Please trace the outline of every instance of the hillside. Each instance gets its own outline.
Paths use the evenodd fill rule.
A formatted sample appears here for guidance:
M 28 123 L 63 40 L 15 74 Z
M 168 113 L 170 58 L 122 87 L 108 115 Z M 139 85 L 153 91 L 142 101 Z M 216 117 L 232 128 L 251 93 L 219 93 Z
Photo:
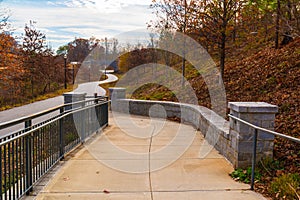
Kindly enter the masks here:
M 227 101 L 262 101 L 277 105 L 279 106 L 279 112 L 276 117 L 276 131 L 293 136 L 300 137 L 300 50 L 300 39 L 299 39 L 280 49 L 275 49 L 271 47 L 266 48 L 254 53 L 247 57 L 240 59 L 243 56 L 235 55 L 235 59 L 229 57 L 230 62 L 227 62 L 225 69 L 224 82 L 226 90 Z M 135 92 L 133 98 L 142 99 L 152 99 L 177 101 L 167 88 L 153 84 L 149 84 Z M 210 99 L 207 88 L 201 76 L 192 71 L 186 70 L 188 79 L 197 94 L 200 105 L 210 107 Z
M 279 49 L 275 49 L 271 47 L 266 47 L 253 53 L 248 56 L 236 55 L 228 59 L 225 68 L 224 82 L 227 96 L 227 101 L 261 101 L 271 103 L 279 106 L 279 112 L 276 116 L 275 130 L 281 133 L 293 136 L 300 138 L 300 38 L 287 45 Z M 274 160 L 269 163 L 266 171 L 261 173 L 263 174 L 262 179 L 256 186 L 260 192 L 265 193 L 274 197 L 274 194 L 269 194 L 270 186 L 270 182 L 280 175 L 290 173 L 300 173 L 300 145 L 292 142 L 276 138 L 274 154 Z M 162 86 L 150 84 L 135 92 L 133 98 L 144 99 L 151 99 L 176 101 L 172 92 Z M 195 90 L 199 100 L 199 104 L 205 106 L 210 107 L 210 100 L 207 88 L 201 76 L 195 75 L 187 74 L 190 83 Z M 266 166 L 261 167 L 266 169 Z
M 276 116 L 275 127 L 275 131 L 285 134 L 300 138 L 300 41 L 299 39 L 288 45 L 278 50 L 271 48 L 267 48 L 260 51 L 251 56 L 238 61 L 233 61 L 226 66 L 226 71 L 224 79 L 228 101 L 264 101 L 279 106 L 279 112 Z M 300 145 L 283 139 L 276 138 L 275 142 L 273 166 L 276 162 L 276 167 L 272 166 L 264 175 L 262 179 L 262 183 L 258 183 L 257 186 L 261 192 L 265 193 L 270 190 L 270 183 L 275 177 L 279 177 L 284 174 L 293 173 L 300 173 Z
M 300 90 L 300 40 L 297 40 L 289 45 L 278 50 L 271 48 L 264 49 L 251 56 L 244 59 L 229 63 L 226 67 L 226 71 L 224 79 L 228 101 L 263 101 L 280 106 L 279 113 L 276 118 L 276 130 L 283 133 L 300 137 Z

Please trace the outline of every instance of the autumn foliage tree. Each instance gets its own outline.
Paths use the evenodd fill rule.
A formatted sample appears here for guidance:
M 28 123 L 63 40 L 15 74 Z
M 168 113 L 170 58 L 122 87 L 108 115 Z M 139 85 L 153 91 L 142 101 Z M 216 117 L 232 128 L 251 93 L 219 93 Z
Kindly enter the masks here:
M 227 35 L 231 21 L 233 20 L 238 8 L 238 3 L 234 0 L 214 0 L 206 1 L 208 0 L 199 1 L 189 0 L 191 1 L 183 0 L 154 0 L 151 8 L 155 9 L 158 20 L 150 23 L 150 26 L 161 29 L 165 28 L 169 28 L 173 30 L 178 31 L 191 36 L 201 42 L 201 36 L 206 39 L 202 41 L 208 40 L 213 43 L 217 44 L 220 51 L 220 68 L 221 74 L 223 77 L 225 62 Z
M 8 33 L 2 32 L 0 35 L 0 61 L 1 59 L 0 66 L 0 93 L 2 97 L 0 101 L 15 101 L 17 96 L 21 94 L 24 86 L 24 75 L 27 71 L 23 68 L 22 61 L 22 56 L 19 48 L 18 47 L 17 43 L 13 37 Z
M 25 90 L 27 91 L 24 93 L 33 97 L 59 88 L 59 84 L 63 82 L 62 77 L 63 76 L 64 60 L 58 56 L 54 55 L 52 50 L 46 45 L 46 35 L 40 31 L 35 28 L 36 22 L 30 21 L 29 25 L 25 25 L 23 41 L 22 46 L 23 60 L 23 65 L 27 72 L 25 75 L 26 81 Z
M 27 23 L 25 26 L 24 32 L 23 42 L 22 46 L 25 59 L 24 62 L 24 66 L 29 73 L 28 73 L 26 78 L 29 80 L 31 89 L 31 95 L 34 96 L 35 94 L 35 85 L 41 77 L 40 73 L 42 68 L 45 66 L 41 64 L 42 58 L 43 60 L 43 55 L 46 49 L 46 35 L 40 31 L 36 29 L 34 25 L 36 23 L 32 21 L 30 21 L 29 26 Z
M 148 49 L 144 48 L 138 49 L 138 48 L 134 50 L 123 54 L 119 57 L 119 61 L 118 65 L 120 69 L 122 72 L 126 72 L 138 66 L 140 66 L 144 64 L 153 63 L 153 55 L 155 55 L 156 57 L 160 54 L 153 49 Z
M 277 49 L 281 45 L 286 45 L 294 38 L 299 36 L 300 19 L 299 15 L 300 5 L 299 0 L 208 0 L 154 0 L 151 6 L 158 19 L 149 22 L 149 27 L 156 29 L 160 34 L 167 28 L 173 31 L 181 32 L 192 37 L 205 47 L 213 56 L 217 53 L 219 60 L 220 72 L 223 78 L 226 57 L 229 46 L 233 50 L 235 49 L 231 47 L 248 46 L 255 46 L 260 43 L 264 43 L 275 40 L 274 45 Z
M 91 50 L 90 44 L 88 39 L 80 38 L 76 38 L 76 39 L 68 44 L 68 59 L 71 61 L 79 62 L 83 62 L 83 61 L 90 52 Z
M 221 77 L 223 77 L 225 65 L 226 51 L 226 44 L 229 32 L 231 27 L 233 31 L 234 22 L 233 21 L 240 5 L 241 5 L 243 1 L 231 0 L 213 0 L 209 1 L 204 1 L 208 4 L 202 4 L 204 8 L 202 12 L 200 7 L 199 17 L 200 21 L 199 22 L 200 26 L 199 29 L 204 28 L 208 30 L 205 35 L 214 35 L 212 42 L 216 42 L 218 44 L 219 52 L 220 67 Z
M 5 105 L 13 105 L 17 103 L 27 102 L 34 97 L 60 88 L 64 80 L 62 79 L 63 71 L 63 59 L 59 56 L 54 56 L 52 50 L 47 47 L 45 34 L 41 32 L 34 27 L 35 23 L 31 21 L 29 25 L 25 25 L 25 31 L 22 44 L 20 45 L 7 29 L 8 29 L 6 21 L 2 21 L 1 25 L 0 40 L 0 94 L 1 94 L 0 98 L 1 108 Z
M 23 76 L 26 72 L 23 67 L 22 62 L 23 58 L 21 53 L 17 42 L 11 34 L 10 30 L 11 28 L 9 22 L 8 24 L 9 15 L 8 11 L 4 10 L 1 7 L 0 16 L 0 74 L 0 104 L 10 101 L 16 104 L 18 100 L 16 97 L 21 94 L 24 85 L 24 81 Z

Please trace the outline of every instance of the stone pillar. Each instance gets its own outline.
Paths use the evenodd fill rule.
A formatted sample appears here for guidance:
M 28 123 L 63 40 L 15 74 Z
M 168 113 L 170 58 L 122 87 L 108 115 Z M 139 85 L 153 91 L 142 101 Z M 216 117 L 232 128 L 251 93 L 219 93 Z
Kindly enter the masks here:
M 279 111 L 277 106 L 262 102 L 230 102 L 228 107 L 230 108 L 230 114 L 257 126 L 271 130 L 274 130 L 275 118 L 275 114 Z M 234 157 L 235 159 L 233 164 L 235 168 L 246 168 L 251 166 L 253 150 L 253 145 L 254 129 L 236 120 L 230 118 L 230 128 L 231 146 L 234 150 Z M 257 150 L 257 162 L 261 159 L 269 157 L 269 158 L 273 158 L 274 135 L 270 134 L 260 131 L 258 131 Z
M 115 101 L 113 100 L 121 99 L 125 99 L 126 95 L 126 89 L 124 88 L 119 88 L 115 87 L 113 88 L 109 88 L 109 96 L 110 100 Z
M 70 93 L 65 93 L 63 94 L 64 98 L 64 104 L 67 104 L 80 101 L 84 101 L 86 96 L 86 93 L 80 93 L 72 92 L 68 92 Z M 68 110 L 80 107 L 81 105 L 79 104 L 77 105 L 69 106 L 65 107 L 65 110 Z
M 121 112 L 123 109 L 128 110 L 129 106 L 130 105 L 125 105 L 120 102 L 116 101 L 120 99 L 125 99 L 126 97 L 126 88 L 122 88 L 112 87 L 114 88 L 109 88 L 109 99 L 111 100 L 111 104 L 110 109 L 114 111 Z M 126 110 L 125 112 L 127 113 Z

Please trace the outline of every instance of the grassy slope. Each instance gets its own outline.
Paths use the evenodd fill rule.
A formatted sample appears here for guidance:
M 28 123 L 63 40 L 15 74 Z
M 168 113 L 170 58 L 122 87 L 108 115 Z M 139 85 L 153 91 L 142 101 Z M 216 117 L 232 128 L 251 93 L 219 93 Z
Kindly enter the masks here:
M 32 99 L 23 100 L 23 102 L 21 103 L 16 104 L 8 102 L 6 102 L 6 105 L 1 105 L 0 103 L 0 111 L 2 111 L 14 108 L 15 107 L 19 107 L 28 104 L 33 103 L 39 101 L 45 100 L 47 99 L 56 97 L 68 92 L 72 91 L 74 88 L 74 86 L 73 85 L 69 85 L 67 89 L 59 89 L 55 91 L 49 92 L 43 95 L 39 95 L 36 97 Z M 76 85 L 75 87 L 77 87 Z

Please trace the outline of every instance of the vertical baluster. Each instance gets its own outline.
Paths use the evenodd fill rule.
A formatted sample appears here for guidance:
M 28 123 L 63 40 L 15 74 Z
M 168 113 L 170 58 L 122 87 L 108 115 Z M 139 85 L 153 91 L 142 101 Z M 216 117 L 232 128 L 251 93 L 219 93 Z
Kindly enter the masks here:
M 45 166 L 44 151 L 44 133 L 42 133 L 41 136 L 41 171 L 44 172 L 45 170 Z
M 2 180 L 3 174 L 3 168 L 2 170 L 3 164 L 2 165 L 3 160 L 2 158 L 3 158 L 2 154 L 3 150 L 2 146 L 0 146 L 0 181 L 1 185 L 0 190 L 0 200 L 2 200 L 3 194 L 3 178 Z M 1 143 L 3 141 L 1 140 L 0 140 Z
M 105 122 L 106 116 L 105 108 L 106 104 L 103 104 L 101 107 L 101 120 L 100 118 L 101 122 L 101 127 L 104 126 L 106 121 Z
M 19 185 L 21 178 L 20 174 L 20 170 L 19 165 L 20 167 L 19 154 L 19 147 L 20 149 L 19 145 L 20 145 L 19 143 L 20 139 L 17 139 L 16 142 L 15 146 L 16 158 L 15 171 L 16 169 L 16 180 L 15 178 L 16 182 L 16 197 L 19 198 Z
M 105 104 L 102 104 L 100 110 L 100 122 L 102 128 L 105 122 Z
M 50 151 L 51 145 L 51 138 L 52 128 L 50 125 L 50 129 L 45 133 L 47 138 L 47 169 L 48 171 L 50 164 L 51 166 L 51 155 Z
M 41 135 L 41 141 L 42 139 L 41 143 L 41 147 L 42 161 L 42 171 L 45 172 L 45 165 L 46 167 L 45 162 L 45 147 L 44 143 L 45 141 L 44 136 L 45 138 L 44 133 L 43 131 Z
M 8 182 L 7 182 L 9 194 L 9 199 L 11 200 L 12 194 L 12 187 L 11 182 L 12 184 L 12 180 L 11 171 L 12 173 L 11 166 L 11 152 L 12 154 L 11 149 L 11 144 L 9 141 L 8 146 Z
M 34 153 L 35 151 L 35 178 L 36 176 L 35 181 L 37 181 L 39 177 L 39 172 L 38 170 L 39 164 L 38 149 L 39 137 L 41 130 L 40 128 L 37 132 L 36 130 L 35 138 L 35 142 L 34 144 L 35 148 Z
M 48 159 L 48 155 L 47 152 L 48 148 L 47 141 L 48 143 L 47 139 L 47 135 L 48 135 L 46 131 L 43 135 L 44 135 L 44 150 L 45 164 L 45 172 L 47 169 Z
M 30 134 L 25 137 L 26 139 L 26 190 L 27 190 L 26 194 L 29 195 L 29 194 L 32 190 L 32 138 L 31 140 L 32 134 Z M 27 131 L 31 129 L 32 123 L 32 122 L 33 121 L 29 120 L 25 122 L 25 128 Z
M 37 179 L 35 180 L 38 180 L 40 176 L 40 172 L 39 168 L 40 164 L 39 153 L 39 147 L 40 139 L 39 141 L 40 135 L 41 133 L 43 128 L 41 128 L 41 130 L 40 128 L 38 132 L 37 130 L 36 141 L 35 148 L 37 149 L 35 150 L 36 156 L 36 175 Z
M 56 123 L 56 130 L 57 128 L 56 136 L 57 144 L 56 145 L 57 159 L 61 158 L 60 157 L 60 131 L 59 133 L 60 129 L 59 120 L 57 120 Z
M 99 114 L 99 118 L 98 118 L 100 126 L 101 128 L 103 125 L 103 120 L 101 119 L 104 119 L 103 112 L 104 114 L 103 110 L 104 106 L 103 102 L 99 107 L 99 112 L 98 110 Z
M 82 144 L 85 138 L 86 126 L 86 112 L 87 111 L 83 110 L 81 112 L 82 129 L 81 138 L 82 136 L 81 141 Z M 85 107 L 85 103 L 83 103 L 83 108 Z
M 53 137 L 51 136 L 55 135 L 52 133 L 54 133 L 53 124 L 50 124 L 50 128 L 51 126 L 50 130 L 52 131 L 48 132 L 51 134 L 49 134 L 50 142 L 50 150 L 49 148 L 50 154 L 50 166 L 52 166 L 53 162 Z
M 3 154 L 4 158 L 4 194 L 5 200 L 7 200 L 7 145 L 4 145 L 4 156 Z
M 42 163 L 43 161 L 41 157 L 41 140 L 42 134 L 45 128 L 44 126 L 43 129 L 42 127 L 38 137 L 38 143 L 37 145 L 38 151 L 37 151 L 39 163 L 38 166 L 38 176 L 41 177 L 43 173 L 41 169 L 42 169 Z
M 32 166 L 33 176 L 32 174 L 33 178 L 33 182 L 37 181 L 36 180 L 36 163 L 37 165 L 36 160 L 36 136 L 38 131 L 34 131 L 36 132 L 32 133 L 33 137 L 32 138 L 32 160 L 33 158 L 32 162 Z
M 21 138 L 23 139 L 22 144 L 22 162 L 23 160 L 22 165 L 22 174 L 23 172 L 22 178 L 23 182 L 22 186 L 23 190 L 22 188 L 22 194 L 26 189 L 26 177 L 27 179 L 26 174 L 26 137 Z
M 12 197 L 13 199 L 17 199 L 15 197 L 16 181 L 16 177 L 15 164 L 15 146 L 14 141 L 11 142 L 12 148 L 11 146 L 12 156 L 12 167 L 11 165 L 12 173 Z
M 64 121 L 65 117 L 63 117 L 59 119 L 59 145 L 60 143 L 59 147 L 60 151 L 59 156 L 61 160 L 64 158 Z M 64 108 L 61 108 L 60 111 L 61 116 L 64 112 Z

